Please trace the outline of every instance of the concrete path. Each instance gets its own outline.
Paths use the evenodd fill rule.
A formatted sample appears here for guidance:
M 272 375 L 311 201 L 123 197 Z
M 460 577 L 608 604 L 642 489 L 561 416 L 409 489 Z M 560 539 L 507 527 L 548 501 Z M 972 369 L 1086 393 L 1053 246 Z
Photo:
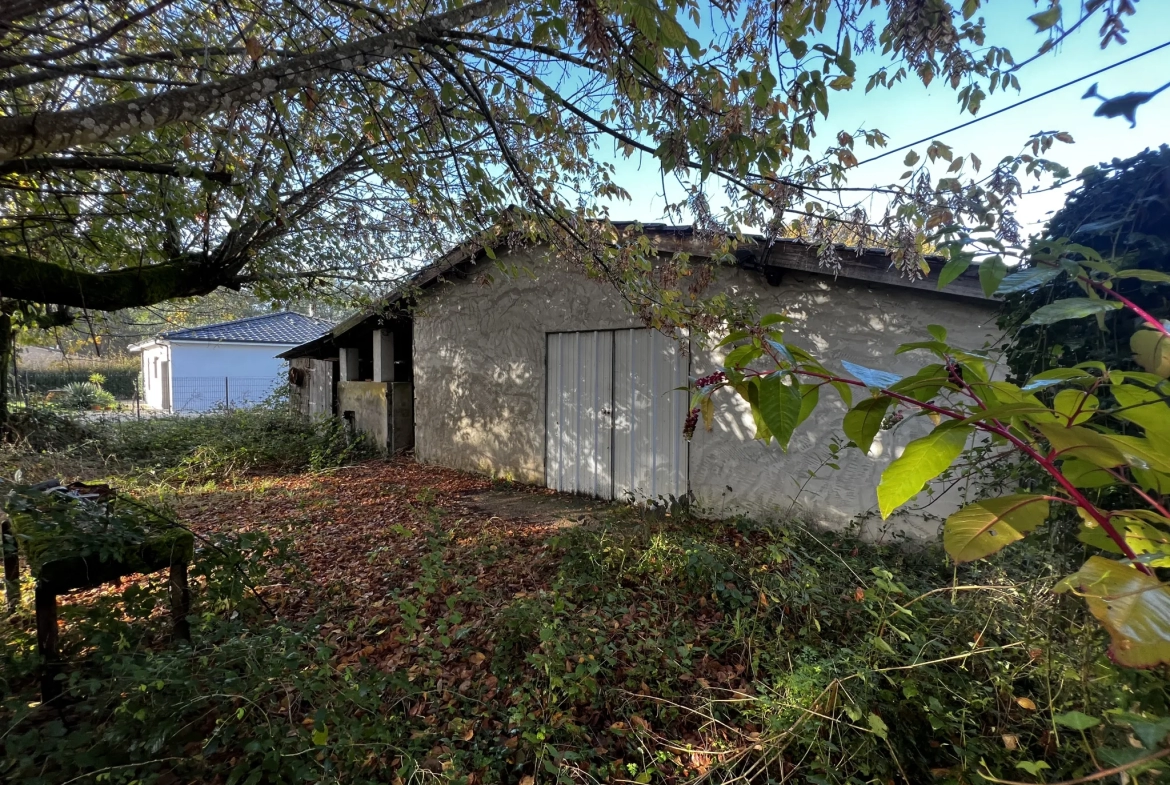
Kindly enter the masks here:
M 492 490 L 465 494 L 462 499 L 469 507 L 492 516 L 508 519 L 519 519 L 533 523 L 546 524 L 558 527 L 571 526 L 596 520 L 597 515 L 607 506 L 605 502 L 583 496 L 504 490 Z

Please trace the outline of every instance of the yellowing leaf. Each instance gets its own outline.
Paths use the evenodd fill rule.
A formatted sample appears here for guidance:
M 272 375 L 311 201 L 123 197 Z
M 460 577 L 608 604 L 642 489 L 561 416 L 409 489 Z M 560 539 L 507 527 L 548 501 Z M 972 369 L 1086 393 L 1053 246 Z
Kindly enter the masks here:
M 1170 408 L 1158 393 L 1135 385 L 1123 384 L 1115 384 L 1109 389 L 1121 408 L 1114 412 L 1115 416 L 1136 424 L 1147 430 L 1161 433 L 1170 439 Z
M 1108 654 L 1117 663 L 1129 667 L 1146 668 L 1170 662 L 1170 590 L 1155 577 L 1148 575 L 1129 565 L 1094 555 L 1077 572 L 1065 578 L 1059 585 L 1061 589 L 1073 588 L 1086 599 L 1089 610 L 1105 627 L 1112 639 Z
M 700 407 L 705 430 L 710 433 L 713 429 L 714 415 L 714 406 L 713 402 L 709 396 L 705 396 L 700 399 Z
M 1052 407 L 1059 413 L 1066 424 L 1078 425 L 1090 419 L 1097 410 L 1099 401 L 1097 397 L 1089 393 L 1079 390 L 1067 389 L 1059 392 L 1055 397 Z
M 328 725 L 324 725 L 319 729 L 312 731 L 312 741 L 315 746 L 325 746 L 328 741 Z
M 1037 707 L 1034 701 L 1026 697 L 1016 697 L 1016 702 L 1020 707 L 1030 711 L 1035 711 Z
M 1046 520 L 1049 513 L 1049 501 L 1042 496 L 1023 494 L 1017 494 L 981 501 L 965 506 L 947 519 L 944 529 L 944 546 L 950 556 L 960 563 L 982 558 L 998 551 L 1007 545 L 1023 538 L 1023 534 L 1034 529 Z
M 1170 450 L 1164 449 L 1161 443 L 1152 439 L 1130 436 L 1106 435 L 1105 438 L 1115 445 L 1130 466 L 1135 468 L 1170 473 Z
M 1130 340 L 1131 349 L 1134 354 L 1135 361 L 1148 371 L 1165 379 L 1170 377 L 1170 337 L 1153 330 L 1144 329 L 1135 331 Z
M 886 519 L 897 508 L 917 495 L 927 483 L 946 470 L 962 451 L 971 427 L 946 423 L 925 436 L 911 442 L 900 457 L 891 463 L 884 471 L 877 491 L 877 495 L 882 518 Z

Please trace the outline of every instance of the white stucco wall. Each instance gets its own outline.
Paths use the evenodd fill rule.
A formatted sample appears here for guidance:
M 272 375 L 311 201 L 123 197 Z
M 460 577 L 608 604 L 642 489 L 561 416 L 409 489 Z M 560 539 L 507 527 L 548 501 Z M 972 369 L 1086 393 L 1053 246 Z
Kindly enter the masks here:
M 232 407 L 260 403 L 286 378 L 287 362 L 275 356 L 291 347 L 285 344 L 261 344 L 222 342 L 190 342 L 170 341 L 173 407 L 182 410 L 208 410 L 229 402 Z
M 168 370 L 164 363 L 169 357 L 169 347 L 165 345 L 153 344 L 142 350 L 141 354 L 142 368 L 142 394 L 144 403 L 151 408 L 158 409 L 163 409 L 163 376 Z
M 546 332 L 641 327 L 611 287 L 570 270 L 544 262 L 542 253 L 523 252 L 507 258 L 536 274 L 508 276 L 486 263 L 468 279 L 439 285 L 425 295 L 414 319 L 415 449 L 419 461 L 499 475 L 543 485 L 545 445 L 545 336 Z M 994 339 L 994 320 L 989 306 L 913 290 L 839 280 L 817 274 L 787 273 L 781 286 L 771 287 L 758 274 L 723 266 L 716 285 L 756 302 L 760 313 L 785 312 L 797 321 L 791 328 L 792 339 L 838 370 L 842 359 L 897 372 L 911 372 L 923 357 L 893 355 L 899 343 L 927 338 L 927 324 L 946 325 L 954 342 L 976 349 Z M 787 455 L 776 446 L 757 443 L 748 407 L 731 392 L 721 392 L 714 432 L 698 431 L 690 447 L 689 485 L 700 507 L 717 514 L 744 513 L 763 518 L 786 517 L 806 472 L 821 462 L 831 437 L 839 432 L 843 406 L 832 390 L 824 389 L 819 410 L 797 433 Z M 880 434 L 869 457 L 853 451 L 840 457 L 840 472 L 828 470 L 805 485 L 798 507 L 821 522 L 840 524 L 872 508 L 881 471 L 922 428 L 919 421 Z M 692 348 L 691 374 L 698 376 L 713 370 L 722 353 L 697 345 Z M 927 533 L 916 519 L 908 519 L 900 527 Z M 931 506 L 930 513 L 946 514 L 949 499 Z
M 523 273 L 509 278 L 490 262 L 474 269 L 469 280 L 439 284 L 425 296 L 414 318 L 415 450 L 419 461 L 503 476 L 527 483 L 544 484 L 546 332 L 639 327 L 613 289 L 580 273 L 553 268 L 540 253 L 522 252 L 508 255 L 507 262 L 539 273 L 535 278 Z
M 930 429 L 929 419 L 908 418 L 896 428 L 879 432 L 868 457 L 853 449 L 841 453 L 838 470 L 822 468 L 813 479 L 808 474 L 828 458 L 831 437 L 841 434 L 840 426 L 846 407 L 834 390 L 826 386 L 820 390 L 820 406 L 796 432 L 786 454 L 774 443 L 769 446 L 753 439 L 754 425 L 748 404 L 730 390 L 717 394 L 716 419 L 711 433 L 700 425 L 690 446 L 690 486 L 700 506 L 716 515 L 744 513 L 757 518 L 786 518 L 795 511 L 823 522 L 845 522 L 876 508 L 876 490 L 882 470 L 914 439 Z M 994 342 L 998 334 L 991 305 L 901 288 L 847 281 L 817 274 L 786 272 L 780 286 L 769 286 L 757 275 L 740 269 L 722 268 L 718 286 L 756 303 L 759 314 L 783 313 L 795 321 L 783 327 L 786 339 L 812 352 L 828 369 L 843 372 L 842 360 L 907 376 L 935 358 L 923 352 L 894 354 L 900 343 L 930 339 L 926 327 L 934 323 L 948 328 L 948 341 L 975 350 Z M 700 377 L 718 369 L 727 350 L 695 345 L 691 373 Z M 920 514 L 906 512 L 891 527 L 930 536 L 936 525 Z M 926 507 L 927 515 L 946 515 L 961 503 L 954 492 Z M 855 388 L 854 403 L 866 392 Z M 931 499 L 924 493 L 917 501 L 920 505 Z

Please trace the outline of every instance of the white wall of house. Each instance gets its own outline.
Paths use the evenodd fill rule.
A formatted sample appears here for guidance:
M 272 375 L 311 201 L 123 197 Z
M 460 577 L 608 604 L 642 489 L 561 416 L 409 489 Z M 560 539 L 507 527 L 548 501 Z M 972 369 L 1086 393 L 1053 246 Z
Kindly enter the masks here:
M 192 411 L 207 410 L 228 404 L 232 406 L 242 406 L 262 402 L 284 379 L 287 372 L 287 362 L 275 356 L 291 347 L 286 344 L 264 344 L 233 342 L 170 341 L 173 405 L 175 409 Z
M 546 333 L 642 327 L 611 287 L 546 260 L 542 250 L 511 253 L 506 260 L 536 274 L 508 276 L 488 264 L 465 279 L 439 284 L 426 293 L 414 318 L 415 448 L 419 461 L 483 472 L 536 484 L 545 484 L 546 428 Z M 819 411 L 799 429 L 788 451 L 753 440 L 754 428 L 748 406 L 727 390 L 718 396 L 715 426 L 709 434 L 700 426 L 686 457 L 690 489 L 700 507 L 716 514 L 746 513 L 758 518 L 784 518 L 803 513 L 824 523 L 840 525 L 875 508 L 875 489 L 882 470 L 926 425 L 916 421 L 881 433 L 868 456 L 852 450 L 837 459 L 840 470 L 823 469 L 814 479 L 807 476 L 826 459 L 831 439 L 839 434 L 844 405 L 826 388 Z M 996 336 L 992 305 L 898 287 L 837 279 L 813 273 L 786 272 L 781 286 L 769 286 L 758 273 L 726 267 L 719 269 L 716 287 L 755 302 L 760 313 L 784 312 L 794 319 L 790 337 L 839 371 L 841 359 L 902 373 L 911 371 L 924 358 L 894 353 L 900 343 L 927 338 L 927 324 L 947 326 L 955 343 L 979 349 Z M 697 343 L 689 348 L 692 377 L 714 370 L 723 352 Z M 923 536 L 934 530 L 921 515 L 908 515 L 894 526 Z M 928 507 L 927 514 L 946 515 L 958 502 L 951 496 Z
M 163 409 L 167 407 L 164 401 L 164 390 L 169 384 L 169 367 L 167 363 L 170 353 L 170 348 L 165 344 L 153 343 L 146 345 L 141 352 L 142 374 L 142 395 L 144 403 L 148 406 L 155 409 Z
M 142 351 L 142 362 L 144 403 L 153 408 L 186 411 L 204 411 L 225 405 L 242 406 L 263 402 L 287 375 L 287 362 L 275 356 L 289 348 L 290 344 L 265 344 L 234 342 L 180 341 L 163 340 L 145 346 Z M 164 397 L 169 384 L 170 402 Z M 163 377 L 169 371 L 169 379 Z

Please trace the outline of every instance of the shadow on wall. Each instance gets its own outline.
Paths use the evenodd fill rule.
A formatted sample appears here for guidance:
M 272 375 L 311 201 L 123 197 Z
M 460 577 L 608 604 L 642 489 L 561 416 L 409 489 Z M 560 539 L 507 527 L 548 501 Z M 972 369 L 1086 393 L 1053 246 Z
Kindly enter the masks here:
M 538 376 L 531 360 L 522 358 L 495 359 L 466 348 L 447 345 L 440 348 L 424 369 L 416 365 L 416 453 L 419 460 L 529 483 L 544 483 L 544 432 L 543 369 Z M 500 347 L 508 339 L 500 337 Z
M 796 432 L 786 453 L 775 444 L 767 445 L 754 439 L 755 428 L 749 405 L 727 390 L 717 395 L 715 431 L 708 434 L 700 427 L 692 444 L 691 485 L 699 505 L 721 515 L 740 513 L 762 519 L 807 514 L 820 522 L 840 526 L 876 507 L 876 489 L 885 466 L 905 449 L 907 443 L 930 430 L 930 422 L 910 416 L 893 429 L 880 431 L 868 455 L 844 447 L 832 461 L 829 449 L 835 439 L 845 443 L 840 424 L 847 408 L 833 389 L 824 386 L 816 412 Z M 784 312 L 794 321 L 784 329 L 790 341 L 807 349 L 831 370 L 843 372 L 842 359 L 906 376 L 936 358 L 924 351 L 894 354 L 901 343 L 929 338 L 926 326 L 933 323 L 948 325 L 952 339 L 973 349 L 982 348 L 997 336 L 993 313 L 987 306 L 921 293 L 831 280 L 821 275 L 786 275 L 783 285 L 763 289 L 744 272 L 732 271 L 726 277 L 727 292 L 755 303 L 759 313 Z M 921 514 L 905 516 L 894 527 L 930 537 L 936 527 L 932 514 L 945 515 L 959 502 L 953 490 Z M 725 350 L 703 346 L 695 350 L 694 373 L 707 373 L 721 365 Z M 931 501 L 926 495 L 918 497 L 919 506 Z M 865 392 L 854 390 L 854 400 Z

